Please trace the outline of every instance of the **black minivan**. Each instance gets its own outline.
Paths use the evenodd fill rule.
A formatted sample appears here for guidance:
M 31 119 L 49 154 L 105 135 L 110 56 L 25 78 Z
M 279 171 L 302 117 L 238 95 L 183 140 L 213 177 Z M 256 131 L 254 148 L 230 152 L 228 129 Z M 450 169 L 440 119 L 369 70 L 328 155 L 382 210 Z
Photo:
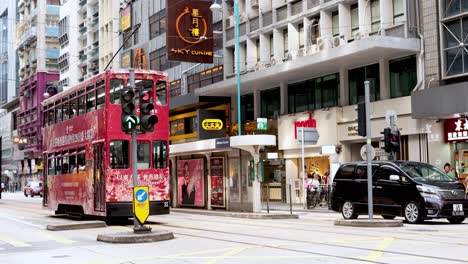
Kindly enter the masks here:
M 417 223 L 426 219 L 447 218 L 450 223 L 460 223 L 464 221 L 467 214 L 463 209 L 468 208 L 468 201 L 465 197 L 465 186 L 431 165 L 417 162 L 403 161 L 372 161 L 373 181 L 373 195 L 374 213 L 382 216 L 386 219 L 392 219 L 398 216 L 403 216 L 408 223 Z M 331 206 L 334 211 L 341 212 L 345 219 L 355 219 L 359 214 L 368 214 L 367 169 L 367 163 L 363 162 L 341 164 L 334 178 L 332 188 Z

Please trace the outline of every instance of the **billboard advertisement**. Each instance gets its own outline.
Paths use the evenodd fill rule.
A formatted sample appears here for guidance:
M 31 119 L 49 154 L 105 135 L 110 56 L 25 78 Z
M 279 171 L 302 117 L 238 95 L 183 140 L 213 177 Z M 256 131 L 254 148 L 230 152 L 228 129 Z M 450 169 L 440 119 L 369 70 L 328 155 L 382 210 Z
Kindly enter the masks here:
M 205 204 L 204 199 L 205 195 L 204 191 L 204 164 L 203 159 L 192 159 L 190 160 L 180 160 L 177 162 L 178 180 L 178 204 L 182 205 L 186 205 L 199 207 L 203 207 Z

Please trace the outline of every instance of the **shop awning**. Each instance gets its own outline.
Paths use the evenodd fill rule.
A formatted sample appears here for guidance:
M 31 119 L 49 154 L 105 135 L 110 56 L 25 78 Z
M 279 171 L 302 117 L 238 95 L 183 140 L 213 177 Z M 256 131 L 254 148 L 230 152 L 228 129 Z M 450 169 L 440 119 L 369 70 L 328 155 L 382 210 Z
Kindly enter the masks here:
M 227 151 L 233 148 L 243 148 L 249 146 L 276 146 L 276 135 L 245 135 L 243 136 L 236 136 L 225 138 L 221 138 L 221 140 L 228 139 L 230 143 L 228 147 L 225 143 L 224 145 L 219 144 L 220 139 L 215 139 L 199 140 L 199 141 L 170 145 L 170 150 L 169 152 L 171 157 L 193 154 L 200 154 L 214 152 L 218 152 Z

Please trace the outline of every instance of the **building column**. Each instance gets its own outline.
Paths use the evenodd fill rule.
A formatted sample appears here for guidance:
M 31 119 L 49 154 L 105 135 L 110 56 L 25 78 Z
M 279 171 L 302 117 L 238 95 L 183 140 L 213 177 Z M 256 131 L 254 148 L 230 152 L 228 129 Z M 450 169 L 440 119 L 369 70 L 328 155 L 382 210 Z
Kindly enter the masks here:
M 224 73 L 224 76 L 226 76 L 230 75 L 234 73 L 234 52 L 231 52 L 235 49 L 232 49 L 224 48 L 223 55 L 223 61 L 224 65 L 223 69 Z
M 260 41 L 259 40 L 260 50 L 260 63 L 264 64 L 265 63 L 270 62 L 270 51 L 269 34 L 261 34 L 259 35 Z
M 247 47 L 246 52 L 247 69 L 254 69 L 255 66 L 257 62 L 257 54 L 256 43 L 255 39 L 253 39 L 247 38 L 246 43 L 247 43 Z
M 330 38 L 333 36 L 332 31 L 332 17 L 331 12 L 330 12 L 322 10 L 320 12 L 320 34 L 322 38 Z
M 211 153 L 206 153 L 204 154 L 207 160 L 207 170 L 206 168 L 207 174 L 207 204 L 206 208 L 209 210 L 212 210 L 211 203 L 211 178 L 210 161 Z
M 385 29 L 389 27 L 393 26 L 393 1 L 387 1 L 383 0 L 385 1 L 380 1 L 380 11 L 381 29 Z
M 290 54 L 296 54 L 296 56 L 299 49 L 299 32 L 298 25 L 296 26 L 290 23 L 288 23 L 288 50 Z
M 348 74 L 348 70 L 344 68 L 341 68 L 339 72 L 340 84 L 340 92 L 339 90 L 340 98 L 339 105 L 341 106 L 345 106 L 349 105 L 349 89 Z
M 370 33 L 371 29 L 371 25 L 370 6 L 370 1 L 366 0 L 359 0 L 358 3 L 359 24 L 359 31 L 362 33 Z
M 231 96 L 231 124 L 237 123 L 238 121 L 238 111 L 240 111 L 240 109 L 237 109 L 237 105 L 238 99 L 237 101 L 238 97 L 237 94 L 235 94 Z
M 380 99 L 382 100 L 389 99 L 391 98 L 390 89 L 390 79 L 389 68 L 389 64 L 388 60 L 382 58 L 380 59 L 379 60 L 379 67 L 380 87 Z
M 273 29 L 273 40 L 274 58 L 280 59 L 278 58 L 283 58 L 284 54 L 284 47 L 283 34 L 283 30 L 275 29 Z
M 280 115 L 283 115 L 288 113 L 288 86 L 287 82 L 283 81 L 281 81 L 280 86 Z
M 351 33 L 351 25 L 350 27 L 351 20 L 351 16 L 350 5 L 340 4 L 338 5 L 339 19 L 339 27 L 340 36 L 344 36 L 344 39 L 347 40 L 352 38 Z
M 247 48 L 245 43 L 239 43 L 240 53 L 240 71 L 245 71 L 247 68 Z
M 259 91 L 255 88 L 253 92 L 254 108 L 254 117 L 256 121 L 256 118 L 260 117 L 261 113 L 260 109 L 261 105 L 260 91 Z

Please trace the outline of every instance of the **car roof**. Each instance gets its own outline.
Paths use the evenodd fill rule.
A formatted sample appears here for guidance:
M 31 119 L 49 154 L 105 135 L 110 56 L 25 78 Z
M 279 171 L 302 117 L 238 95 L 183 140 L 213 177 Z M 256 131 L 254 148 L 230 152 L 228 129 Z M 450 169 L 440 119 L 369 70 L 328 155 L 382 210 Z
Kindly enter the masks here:
M 372 161 L 371 164 L 374 165 L 394 165 L 398 166 L 407 165 L 429 165 L 426 163 L 424 163 L 413 161 L 395 160 L 397 161 Z M 342 163 L 341 167 L 342 166 L 349 165 L 367 165 L 367 162 L 365 161 L 358 161 L 356 162 L 348 162 Z

